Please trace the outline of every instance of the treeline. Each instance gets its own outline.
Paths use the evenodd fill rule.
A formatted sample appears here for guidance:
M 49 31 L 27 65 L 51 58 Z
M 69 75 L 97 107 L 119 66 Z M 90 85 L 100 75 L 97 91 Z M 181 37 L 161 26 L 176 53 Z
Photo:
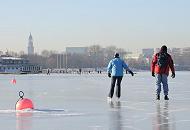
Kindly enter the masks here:
M 72 53 L 74 54 L 67 53 L 65 52 L 59 53 L 55 51 L 44 50 L 40 53 L 42 54 L 28 55 L 25 54 L 20 56 L 21 58 L 25 58 L 29 60 L 31 63 L 35 63 L 40 65 L 44 68 L 99 68 L 106 67 L 108 63 L 113 57 L 115 52 L 119 52 L 121 57 L 123 58 L 128 52 L 127 53 L 124 49 L 115 47 L 116 46 L 109 46 L 105 48 L 103 48 L 99 45 L 91 45 L 93 46 L 89 46 L 86 54 L 78 54 Z
M 20 57 L 28 59 L 31 63 L 35 63 L 41 65 L 44 69 L 47 68 L 93 68 L 97 69 L 98 68 L 102 68 L 107 67 L 107 66 L 109 62 L 114 56 L 115 52 L 119 52 L 121 58 L 125 59 L 125 57 L 127 54 L 131 54 L 131 52 L 128 52 L 121 48 L 118 48 L 114 46 L 109 46 L 105 48 L 103 48 L 99 45 L 91 45 L 93 46 L 89 46 L 86 54 L 74 54 L 76 53 L 70 54 L 65 52 L 59 53 L 58 53 L 55 51 L 44 50 L 40 53 L 42 54 L 28 55 L 21 55 Z M 134 68 L 141 69 L 145 69 L 149 68 L 149 63 L 148 65 L 147 61 L 142 58 L 141 58 L 137 60 L 133 59 L 127 59 L 127 63 Z
M 88 47 L 87 52 L 84 54 L 76 54 L 74 53 L 70 54 L 65 52 L 59 53 L 57 51 L 47 50 L 43 50 L 40 54 L 30 55 L 24 54 L 22 51 L 21 53 L 9 52 L 9 55 L 28 59 L 31 63 L 42 65 L 43 69 L 50 68 L 95 68 L 93 69 L 107 67 L 107 66 L 109 62 L 114 56 L 115 52 L 119 52 L 120 53 L 120 57 L 124 59 L 129 65 L 131 67 L 135 69 L 146 70 L 150 70 L 150 64 L 152 59 L 151 55 L 149 59 L 148 59 L 142 54 L 137 58 L 125 58 L 129 55 L 133 53 L 129 52 L 128 52 L 121 48 L 118 48 L 114 46 L 109 46 L 105 48 L 104 48 L 99 45 L 93 45 Z M 188 51 L 187 53 L 173 54 L 171 54 L 174 60 L 175 65 L 177 70 L 190 70 L 190 59 L 189 61 L 190 54 Z

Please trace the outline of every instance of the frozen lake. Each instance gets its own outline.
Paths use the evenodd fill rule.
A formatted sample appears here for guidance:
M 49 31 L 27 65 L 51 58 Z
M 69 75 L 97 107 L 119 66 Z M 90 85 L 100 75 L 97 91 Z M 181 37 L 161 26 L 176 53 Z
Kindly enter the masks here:
M 80 75 L 74 74 L 55 74 L 47 75 L 43 74 L 35 75 L 0 75 L 0 126 L 1 130 L 190 130 L 190 86 L 188 82 L 190 79 L 190 72 L 176 72 L 176 79 L 169 78 L 169 101 L 164 101 L 162 93 L 160 102 L 155 100 L 155 81 L 150 72 L 140 72 L 133 77 L 129 75 L 125 75 L 122 82 L 122 93 L 120 102 L 113 101 L 112 103 L 107 103 L 107 96 L 110 86 L 110 78 L 107 77 L 107 74 L 84 74 Z M 34 104 L 35 110 L 22 112 L 17 112 L 14 110 L 16 101 L 18 100 L 18 93 L 21 89 L 25 93 L 25 97 L 32 99 Z M 15 76 L 17 83 L 12 85 L 11 81 Z

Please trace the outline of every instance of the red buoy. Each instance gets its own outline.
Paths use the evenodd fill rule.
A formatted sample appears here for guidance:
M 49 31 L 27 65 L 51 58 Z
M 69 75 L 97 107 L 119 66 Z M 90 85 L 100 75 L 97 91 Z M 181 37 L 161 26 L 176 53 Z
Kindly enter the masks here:
M 19 94 L 20 99 L 16 102 L 15 109 L 17 110 L 30 109 L 34 109 L 34 104 L 33 106 L 32 100 L 31 100 L 27 98 L 23 98 L 24 96 L 24 92 L 20 91 Z
M 34 108 L 33 104 L 31 100 L 26 98 L 20 98 L 18 102 L 16 104 L 16 110 L 30 109 L 34 109 Z
M 16 84 L 16 79 L 15 78 L 10 81 L 14 84 Z

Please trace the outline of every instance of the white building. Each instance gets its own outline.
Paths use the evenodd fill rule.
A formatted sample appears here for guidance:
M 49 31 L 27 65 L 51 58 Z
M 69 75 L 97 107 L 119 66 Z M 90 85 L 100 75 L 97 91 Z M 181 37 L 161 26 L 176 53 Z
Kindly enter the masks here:
M 41 73 L 42 71 L 42 67 L 40 65 L 34 64 L 29 63 L 29 61 L 23 58 L 12 57 L 8 56 L 1 56 L 0 59 L 0 73 L 6 74 L 9 73 L 11 74 L 15 73 L 20 74 L 35 73 Z
M 125 60 L 129 59 L 133 59 L 138 60 L 140 56 L 140 53 L 133 53 L 125 55 L 124 59 L 127 59 Z
M 86 54 L 88 51 L 88 47 L 66 47 L 66 53 L 69 54 Z
M 30 34 L 32 33 L 30 33 L 28 41 L 28 55 L 33 55 L 34 53 L 33 39 L 32 35 Z

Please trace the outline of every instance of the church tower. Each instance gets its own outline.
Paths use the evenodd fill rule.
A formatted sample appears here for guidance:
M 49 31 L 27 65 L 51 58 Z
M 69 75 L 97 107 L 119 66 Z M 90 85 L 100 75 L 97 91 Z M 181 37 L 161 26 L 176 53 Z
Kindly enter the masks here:
M 31 33 L 30 33 L 28 41 L 28 55 L 33 55 L 34 53 L 33 39 Z

